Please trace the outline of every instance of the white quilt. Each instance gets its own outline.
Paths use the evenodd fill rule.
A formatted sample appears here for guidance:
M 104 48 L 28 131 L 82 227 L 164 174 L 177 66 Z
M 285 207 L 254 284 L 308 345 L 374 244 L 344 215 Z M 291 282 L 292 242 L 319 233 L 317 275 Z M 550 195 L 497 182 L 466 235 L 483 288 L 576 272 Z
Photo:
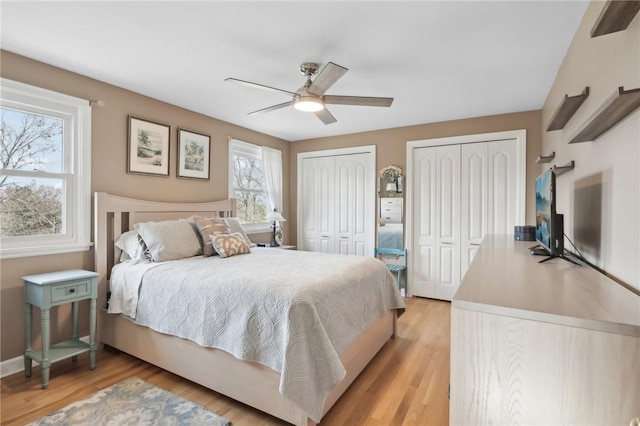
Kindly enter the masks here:
M 259 362 L 281 373 L 280 393 L 304 410 L 317 423 L 320 419 L 326 395 L 346 374 L 338 356 L 361 332 L 391 309 L 404 308 L 404 301 L 399 293 L 394 279 L 383 263 L 376 259 L 357 256 L 336 255 L 253 247 L 252 253 L 223 259 L 218 256 L 205 258 L 199 257 L 153 265 L 123 263 L 115 266 L 112 274 L 109 313 L 126 313 L 139 324 L 161 332 L 192 340 L 203 346 L 219 348 L 243 360 Z M 137 306 L 134 300 L 139 292 Z

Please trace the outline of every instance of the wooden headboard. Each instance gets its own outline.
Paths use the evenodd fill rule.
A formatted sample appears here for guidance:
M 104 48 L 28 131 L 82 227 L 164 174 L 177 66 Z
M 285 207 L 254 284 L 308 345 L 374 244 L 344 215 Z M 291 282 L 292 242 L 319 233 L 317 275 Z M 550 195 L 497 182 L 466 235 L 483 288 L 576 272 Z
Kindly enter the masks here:
M 133 229 L 134 224 L 150 221 L 173 220 L 197 215 L 211 217 L 236 217 L 236 199 L 230 199 L 219 201 L 196 203 L 174 203 L 146 201 L 116 196 L 102 192 L 95 192 L 94 197 L 94 240 L 95 268 L 98 275 L 98 307 L 105 307 L 109 276 L 112 267 L 119 261 L 120 251 L 114 244 L 123 232 Z

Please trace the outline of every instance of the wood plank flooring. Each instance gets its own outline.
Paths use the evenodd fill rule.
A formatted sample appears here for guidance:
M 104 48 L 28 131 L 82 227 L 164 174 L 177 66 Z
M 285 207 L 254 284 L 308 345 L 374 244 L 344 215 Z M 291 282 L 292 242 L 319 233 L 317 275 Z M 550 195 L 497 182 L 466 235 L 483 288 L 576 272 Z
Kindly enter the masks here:
M 409 297 L 406 312 L 398 321 L 398 336 L 388 342 L 325 417 L 320 425 L 381 425 L 449 425 L 449 403 L 448 399 L 450 344 L 450 302 Z M 32 377 L 28 379 L 21 373 L 1 379 L 0 410 L 0 424 L 5 425 L 21 425 L 61 408 L 128 377 L 135 376 L 202 405 L 231 420 L 233 426 L 287 425 L 279 420 L 140 360 L 112 349 L 99 350 L 96 370 L 90 371 L 88 355 L 84 353 L 75 363 L 68 360 L 52 364 L 49 390 L 42 390 L 40 386 L 40 368 L 34 368 Z

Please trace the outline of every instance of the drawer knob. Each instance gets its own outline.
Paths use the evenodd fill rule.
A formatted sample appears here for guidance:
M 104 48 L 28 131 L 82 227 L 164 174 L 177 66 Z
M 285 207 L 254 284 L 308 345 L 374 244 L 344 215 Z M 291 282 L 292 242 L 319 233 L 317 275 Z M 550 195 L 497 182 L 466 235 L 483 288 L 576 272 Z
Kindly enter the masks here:
M 72 289 L 69 289 L 70 294 L 71 293 L 75 293 L 76 289 L 74 288 L 70 288 Z

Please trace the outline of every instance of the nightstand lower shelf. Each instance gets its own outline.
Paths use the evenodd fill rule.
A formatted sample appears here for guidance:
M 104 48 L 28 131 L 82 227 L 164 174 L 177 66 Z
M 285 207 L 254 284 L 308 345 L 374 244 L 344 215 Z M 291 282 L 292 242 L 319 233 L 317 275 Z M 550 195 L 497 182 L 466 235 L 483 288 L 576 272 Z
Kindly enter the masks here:
M 52 363 L 61 360 L 79 355 L 90 350 L 90 345 L 80 340 L 68 340 L 52 345 L 49 349 L 48 359 Z M 43 359 L 42 350 L 38 350 L 25 353 L 25 357 L 29 358 L 41 365 Z

